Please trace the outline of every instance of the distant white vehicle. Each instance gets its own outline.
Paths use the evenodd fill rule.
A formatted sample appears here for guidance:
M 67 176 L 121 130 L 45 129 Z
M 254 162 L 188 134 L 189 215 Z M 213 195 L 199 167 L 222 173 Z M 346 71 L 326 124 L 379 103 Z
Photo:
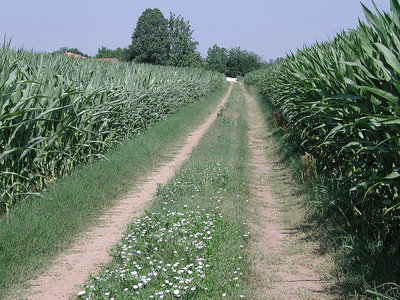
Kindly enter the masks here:
M 232 84 L 237 82 L 237 78 L 226 77 L 226 80 Z

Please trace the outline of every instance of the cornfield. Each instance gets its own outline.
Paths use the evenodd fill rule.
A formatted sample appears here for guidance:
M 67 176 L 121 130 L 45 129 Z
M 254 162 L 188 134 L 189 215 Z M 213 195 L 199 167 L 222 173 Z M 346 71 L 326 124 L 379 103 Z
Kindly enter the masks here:
M 381 12 L 376 8 L 376 14 L 363 6 L 368 24 L 361 22 L 357 29 L 340 33 L 331 41 L 304 48 L 295 55 L 291 54 L 281 63 L 274 66 L 247 74 L 245 78 L 246 83 L 258 86 L 264 98 L 271 103 L 276 112 L 283 117 L 282 125 L 288 141 L 292 142 L 299 153 L 310 153 L 316 158 L 318 173 L 326 177 L 337 192 L 335 199 L 330 199 L 326 206 L 334 207 L 333 211 L 340 216 L 342 230 L 352 231 L 354 238 L 368 240 L 371 248 L 380 249 L 390 256 L 399 258 L 400 250 L 400 116 L 400 5 L 398 0 L 391 0 L 391 12 Z M 399 278 L 400 274 L 396 273 L 394 277 Z
M 8 211 L 20 198 L 30 194 L 37 194 L 53 181 L 70 172 L 76 167 L 84 164 L 96 158 L 102 158 L 105 150 L 136 134 L 187 104 L 204 97 L 223 83 L 224 79 L 223 75 L 202 70 L 119 63 L 111 63 L 76 59 L 54 54 L 42 54 L 20 50 L 11 50 L 8 43 L 3 43 L 0 51 L 0 212 Z

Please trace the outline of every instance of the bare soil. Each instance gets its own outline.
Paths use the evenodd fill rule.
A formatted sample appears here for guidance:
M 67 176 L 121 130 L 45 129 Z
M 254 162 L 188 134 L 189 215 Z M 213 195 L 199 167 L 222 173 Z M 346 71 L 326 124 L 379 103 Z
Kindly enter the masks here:
M 165 185 L 189 156 L 211 124 L 216 120 L 218 112 L 225 105 L 233 87 L 231 85 L 228 92 L 221 101 L 216 111 L 200 126 L 193 132 L 189 134 L 183 147 L 175 157 L 168 163 L 157 170 L 142 183 L 139 188 L 130 193 L 115 206 L 112 210 L 105 213 L 101 218 L 101 222 L 102 226 L 92 228 L 70 249 L 59 256 L 53 266 L 42 276 L 32 283 L 32 287 L 27 293 L 25 298 L 29 299 L 42 300 L 66 299 L 73 298 L 81 286 L 89 276 L 96 274 L 99 270 L 101 265 L 109 261 L 109 251 L 113 245 L 117 243 L 120 239 L 127 227 L 134 219 L 139 217 L 150 202 L 157 190 L 159 184 Z
M 282 223 L 283 216 L 278 207 L 277 201 L 272 194 L 268 180 L 269 174 L 276 165 L 267 159 L 266 148 L 271 147 L 272 139 L 260 108 L 254 98 L 250 96 L 242 85 L 242 90 L 246 100 L 248 109 L 249 139 L 249 147 L 251 155 L 252 179 L 251 190 L 253 200 L 249 223 L 252 228 L 254 237 L 250 246 L 250 253 L 253 263 L 253 274 L 250 282 L 255 286 L 254 299 L 327 299 L 332 298 L 325 293 L 324 285 L 314 267 L 318 264 L 312 256 L 300 252 L 290 253 L 289 249 L 303 237 L 290 228 L 285 228 Z M 310 255 L 315 249 L 310 249 Z

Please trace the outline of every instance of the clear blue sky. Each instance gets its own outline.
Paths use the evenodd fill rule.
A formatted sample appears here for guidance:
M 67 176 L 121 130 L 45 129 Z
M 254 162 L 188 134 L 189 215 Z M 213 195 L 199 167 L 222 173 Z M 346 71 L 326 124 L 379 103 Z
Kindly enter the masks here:
M 356 0 L 249 0 L 245 1 L 207 0 L 198 1 L 184 0 L 145 0 L 141 1 L 129 0 L 104 1 L 100 0 L 6 0 L 1 4 L 0 19 L 0 36 L 13 37 L 12 46 L 41 51 L 52 51 L 64 46 L 77 48 L 90 55 L 95 55 L 100 46 L 111 48 L 128 46 L 138 18 L 145 8 L 159 8 L 168 18 L 170 11 L 189 20 L 194 32 L 194 38 L 200 43 L 198 49 L 204 57 L 208 48 L 215 44 L 228 48 L 238 46 L 243 49 L 253 51 L 263 56 L 267 60 L 283 56 L 290 51 L 318 41 L 325 41 L 343 29 L 357 27 L 359 17 L 364 19 L 360 1 Z M 375 0 L 377 6 L 386 11 L 390 8 L 389 0 Z M 363 0 L 368 7 L 372 7 L 371 0 Z

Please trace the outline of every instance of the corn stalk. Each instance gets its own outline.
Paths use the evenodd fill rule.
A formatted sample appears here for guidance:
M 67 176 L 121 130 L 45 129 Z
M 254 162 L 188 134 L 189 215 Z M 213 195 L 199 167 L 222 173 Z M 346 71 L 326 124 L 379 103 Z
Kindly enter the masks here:
M 9 44 L 4 43 L 0 51 L 0 211 L 7 211 L 22 197 L 28 194 L 37 194 L 53 181 L 69 173 L 77 166 L 87 163 L 96 158 L 102 158 L 104 151 L 147 128 L 156 122 L 175 112 L 183 106 L 205 96 L 222 84 L 223 75 L 198 69 L 163 67 L 124 63 L 113 63 L 74 59 L 62 55 L 33 53 L 22 50 L 9 50 Z
M 398 0 L 391 0 L 391 12 L 383 13 L 378 10 L 375 14 L 363 6 L 368 24 L 360 22 L 358 29 L 340 33 L 334 40 L 302 49 L 295 55 L 290 55 L 281 63 L 266 69 L 255 71 L 246 75 L 245 80 L 248 84 L 257 85 L 264 96 L 283 117 L 286 128 L 291 129 L 286 134 L 286 139 L 293 143 L 293 147 L 301 153 L 311 153 L 317 160 L 318 173 L 329 179 L 337 188 L 339 197 L 329 202 L 343 218 L 342 228 L 352 228 L 359 238 L 367 238 L 376 247 L 383 249 L 392 255 L 400 252 L 400 169 L 400 7 Z

